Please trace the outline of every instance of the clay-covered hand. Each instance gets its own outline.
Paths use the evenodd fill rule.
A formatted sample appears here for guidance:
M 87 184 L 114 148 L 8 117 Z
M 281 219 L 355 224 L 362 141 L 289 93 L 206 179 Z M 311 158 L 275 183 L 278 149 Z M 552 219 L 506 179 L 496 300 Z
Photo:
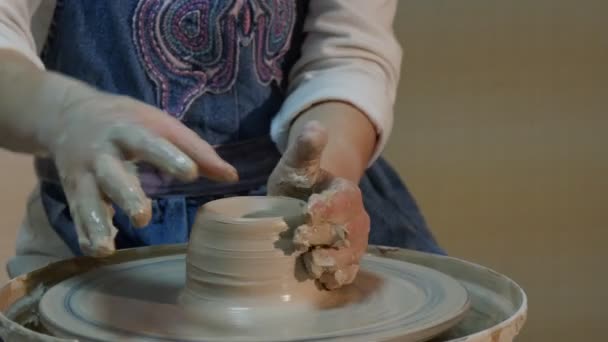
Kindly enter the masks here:
M 299 250 L 305 252 L 302 257 L 310 274 L 316 278 L 328 289 L 335 289 L 352 282 L 359 270 L 359 261 L 367 249 L 370 220 L 363 204 L 362 195 L 358 185 L 346 179 L 335 176 L 321 168 L 321 157 L 328 140 L 327 131 L 318 123 L 313 121 L 308 123 L 302 132 L 290 146 L 269 178 L 268 187 L 268 195 L 279 195 L 304 199 L 308 201 L 309 223 L 297 228 L 294 235 L 294 243 Z
M 236 170 L 217 155 L 214 149 L 176 119 L 153 107 L 129 98 L 105 94 L 79 84 L 74 90 L 57 97 L 59 102 L 47 113 L 48 119 L 42 119 L 44 112 L 39 115 L 38 130 L 47 152 L 55 161 L 76 227 L 81 249 L 87 255 L 102 256 L 110 254 L 115 250 L 114 239 L 116 230 L 112 222 L 113 212 L 111 203 L 115 204 L 126 212 L 137 227 L 145 226 L 151 218 L 151 203 L 144 193 L 136 176 L 134 161 L 144 161 L 181 180 L 192 180 L 200 174 L 215 180 L 226 181 L 235 181 L 238 177 Z M 61 78 L 55 82 L 64 82 Z

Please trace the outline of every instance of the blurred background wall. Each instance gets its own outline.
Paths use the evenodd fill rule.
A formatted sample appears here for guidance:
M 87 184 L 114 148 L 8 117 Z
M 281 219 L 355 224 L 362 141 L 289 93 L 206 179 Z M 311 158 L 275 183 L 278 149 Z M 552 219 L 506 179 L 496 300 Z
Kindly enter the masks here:
M 527 290 L 530 301 L 529 321 L 519 341 L 605 341 L 604 325 L 607 321 L 608 285 L 607 263 L 608 217 L 606 205 L 608 163 L 608 2 L 598 0 L 570 1 L 565 0 L 507 1 L 466 0 L 401 0 L 396 29 L 405 50 L 403 75 L 396 113 L 396 125 L 385 155 L 406 179 L 437 235 L 450 254 L 489 266 L 515 279 Z M 15 233 L 22 215 L 27 194 L 34 182 L 28 158 L 1 152 L 0 208 L 3 219 L 0 238 L 0 264 L 12 253 Z M 7 278 L 0 274 L 0 283 Z
M 434 0 L 401 0 L 396 28 L 405 50 L 404 70 L 393 135 L 385 154 L 407 180 L 440 240 L 451 254 L 489 266 L 514 278 L 528 291 L 530 302 L 529 322 L 522 336 L 521 341 L 604 341 L 608 312 L 608 212 L 606 197 L 608 186 L 608 7 L 607 1 L 538 0 L 534 1 Z

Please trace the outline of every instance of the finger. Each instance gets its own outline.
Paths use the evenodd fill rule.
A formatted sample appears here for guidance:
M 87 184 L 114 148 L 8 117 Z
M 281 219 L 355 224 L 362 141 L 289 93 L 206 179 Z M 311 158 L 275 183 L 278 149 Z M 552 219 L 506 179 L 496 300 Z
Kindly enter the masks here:
M 197 174 L 197 168 L 195 163 L 186 155 L 164 139 L 156 136 L 146 130 L 146 129 L 130 125 L 123 125 L 113 131 L 112 139 L 127 158 L 134 158 L 148 162 L 164 172 L 184 180 L 191 180 L 195 178 Z
M 301 251 L 314 246 L 333 247 L 337 248 L 342 247 L 349 247 L 351 244 L 351 235 L 357 237 L 361 235 L 366 238 L 369 232 L 369 218 L 363 206 L 360 191 L 357 187 L 349 187 L 348 190 L 337 191 L 331 190 L 326 191 L 320 194 L 313 194 L 309 200 L 308 209 L 311 219 L 309 223 L 300 226 L 295 230 L 293 241 L 296 248 Z M 358 231 L 351 231 L 354 229 Z
M 267 194 L 270 196 L 283 196 L 307 200 L 313 193 L 313 187 L 318 180 L 329 176 L 328 173 L 319 167 L 312 169 L 294 169 L 286 166 L 282 159 L 275 168 L 268 179 L 267 188 Z
M 305 250 L 312 246 L 341 247 L 347 247 L 350 245 L 349 240 L 349 230 L 345 228 L 356 216 L 365 214 L 360 191 L 358 187 L 346 180 L 335 178 L 329 188 L 319 194 L 314 194 L 310 196 L 308 203 L 308 212 L 311 218 L 310 222 L 297 228 L 295 232 L 293 241 L 296 247 L 300 250 Z
M 368 246 L 370 229 L 370 217 L 366 211 L 362 211 L 357 217 L 353 218 L 353 220 L 347 225 L 346 229 L 349 233 L 349 240 L 350 244 L 349 247 L 358 252 L 357 253 L 356 257 L 358 261 L 367 250 Z
M 362 196 L 360 189 L 354 184 L 347 180 L 340 178 L 333 178 L 327 188 L 320 193 L 311 195 L 308 201 L 308 211 L 314 223 L 323 222 L 330 222 L 336 224 L 344 224 L 348 222 L 362 211 L 364 211 Z
M 355 279 L 360 267 L 358 264 L 353 264 L 338 270 L 332 273 L 325 273 L 318 279 L 324 287 L 329 290 L 333 290 L 352 283 Z
M 309 252 L 303 255 L 303 260 L 306 267 L 310 274 L 328 289 L 333 289 L 352 282 L 359 269 L 358 264 L 360 259 L 367 249 L 369 228 L 369 216 L 364 212 L 350 224 L 347 229 L 352 232 L 349 246 L 340 248 L 331 248 L 315 247 Z
M 71 218 L 74 224 L 79 246 L 86 246 L 90 245 L 90 240 L 87 232 L 84 230 L 80 220 L 78 198 L 78 188 L 80 183 L 80 179 L 72 175 L 80 173 L 73 173 L 61 168 L 58 170 L 61 177 L 61 184 L 67 200 Z
M 303 130 L 293 143 L 292 141 L 284 154 L 279 163 L 269 178 L 268 185 L 268 195 L 279 195 L 304 199 L 309 197 L 315 184 L 327 175 L 320 167 L 322 153 L 327 143 L 328 138 L 326 130 L 315 120 L 306 124 Z
M 305 251 L 313 246 L 336 247 L 334 248 L 344 247 L 348 247 L 350 244 L 347 237 L 348 233 L 344 225 L 338 225 L 327 223 L 322 223 L 320 224 L 307 224 L 299 226 L 295 231 L 293 241 L 295 248 L 299 251 Z
M 102 192 L 119 207 L 125 211 L 130 218 L 133 224 L 137 227 L 142 227 L 148 224 L 152 215 L 151 202 L 144 193 L 137 177 L 133 172 L 128 172 L 124 162 L 109 154 L 103 154 L 95 159 L 94 169 L 96 180 Z
M 116 230 L 112 223 L 113 211 L 110 204 L 104 200 L 95 181 L 93 174 L 86 173 L 77 180 L 75 194 L 71 200 L 72 216 L 76 225 L 80 246 L 84 254 L 94 256 L 106 256 L 111 254 L 115 251 L 114 238 Z
M 333 260 L 333 269 L 339 269 L 352 264 L 357 263 L 359 259 L 366 251 L 368 238 L 364 226 L 358 222 L 355 224 L 348 225 L 346 229 L 352 231 L 349 235 L 349 247 L 332 248 L 321 246 L 314 246 L 313 252 L 319 254 L 320 260 L 325 260 L 325 258 L 329 258 Z
M 335 249 L 317 248 L 303 255 L 304 264 L 311 275 L 321 283 L 325 287 L 329 289 L 334 289 L 350 283 L 353 281 L 359 269 L 358 263 L 360 256 L 360 252 L 351 248 Z
M 313 166 L 318 166 L 320 162 L 323 151 L 328 141 L 328 135 L 326 130 L 318 121 L 312 121 L 307 123 L 298 137 L 297 137 L 295 142 L 291 143 L 284 156 L 286 166 L 296 169 L 307 169 Z
M 163 138 L 190 158 L 197 166 L 200 173 L 205 176 L 213 180 L 233 182 L 238 181 L 238 174 L 236 169 L 222 159 L 211 146 L 193 131 L 188 128 L 175 118 L 150 106 L 145 106 L 148 115 L 141 115 L 140 121 L 154 133 Z
M 317 279 L 321 278 L 322 275 L 327 272 L 332 272 L 337 270 L 336 261 L 334 257 L 329 253 L 329 249 L 321 248 L 316 248 L 307 253 L 303 254 L 302 257 L 304 263 L 310 275 Z

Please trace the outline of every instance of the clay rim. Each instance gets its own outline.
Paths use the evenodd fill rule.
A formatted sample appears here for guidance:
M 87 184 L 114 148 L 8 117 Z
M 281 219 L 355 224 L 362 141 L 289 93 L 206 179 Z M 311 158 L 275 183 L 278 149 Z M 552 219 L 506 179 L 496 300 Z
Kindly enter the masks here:
M 221 230 L 229 230 L 243 232 L 250 229 L 250 224 L 268 224 L 270 228 L 272 226 L 284 228 L 285 223 L 293 219 L 306 217 L 308 215 L 306 202 L 295 198 L 276 196 L 249 196 L 245 197 L 233 197 L 220 199 L 209 202 L 202 206 L 198 211 L 197 216 L 205 216 L 205 219 L 227 224 Z M 256 209 L 260 211 L 273 210 L 284 213 L 283 215 L 272 215 L 257 217 L 242 217 L 255 211 Z M 243 210 L 243 208 L 250 208 L 254 210 Z M 211 227 L 204 227 L 208 229 Z M 216 230 L 212 228 L 209 230 Z

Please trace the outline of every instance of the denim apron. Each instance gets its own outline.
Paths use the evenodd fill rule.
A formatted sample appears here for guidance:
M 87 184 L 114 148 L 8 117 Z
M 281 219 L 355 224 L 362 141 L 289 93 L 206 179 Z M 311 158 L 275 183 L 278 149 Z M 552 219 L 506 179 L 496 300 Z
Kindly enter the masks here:
M 271 120 L 282 104 L 286 95 L 286 76 L 299 55 L 299 49 L 304 38 L 303 23 L 307 8 L 307 1 L 289 0 L 130 0 L 112 1 L 58 0 L 50 33 L 42 57 L 47 68 L 81 80 L 107 92 L 129 96 L 162 109 L 177 118 L 215 147 L 220 156 L 236 167 L 242 179 L 238 183 L 227 185 L 201 179 L 191 183 L 180 183 L 144 165 L 139 168 L 141 181 L 145 192 L 152 198 L 153 216 L 149 225 L 142 229 L 134 228 L 124 212 L 117 207 L 114 222 L 119 232 L 116 237 L 117 248 L 187 242 L 197 209 L 207 201 L 228 196 L 265 194 L 265 182 L 281 156 L 269 137 Z M 398 176 L 385 160 L 379 159 L 366 172 L 360 183 L 366 209 L 371 217 L 370 243 L 407 248 L 436 253 L 443 253 L 430 232 L 414 200 Z M 40 181 L 42 203 L 50 224 L 75 255 L 81 255 L 74 225 L 52 160 L 38 159 L 34 163 Z

